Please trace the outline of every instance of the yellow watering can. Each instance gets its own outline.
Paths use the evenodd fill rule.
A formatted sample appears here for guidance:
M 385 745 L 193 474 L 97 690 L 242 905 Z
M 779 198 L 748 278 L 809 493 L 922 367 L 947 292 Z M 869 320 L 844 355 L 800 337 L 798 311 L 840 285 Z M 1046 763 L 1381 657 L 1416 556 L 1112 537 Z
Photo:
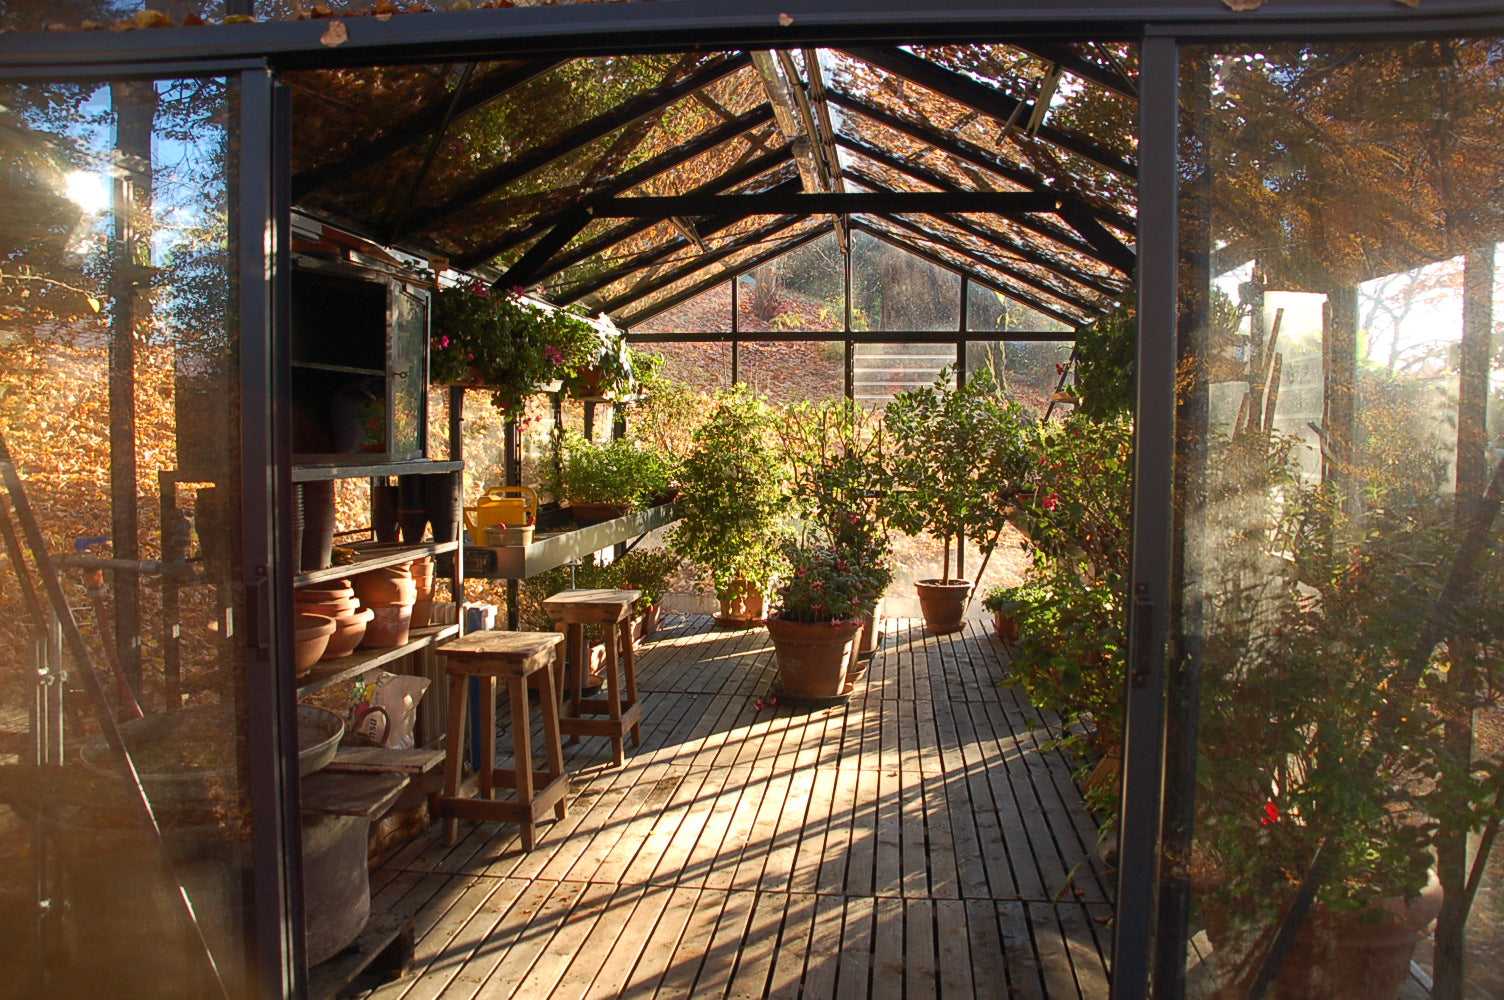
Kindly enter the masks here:
M 484 547 L 488 542 L 485 529 L 489 526 L 500 525 L 519 527 L 528 523 L 530 518 L 535 518 L 538 506 L 537 494 L 532 488 L 524 486 L 500 486 L 489 489 L 478 500 L 476 505 L 463 507 L 464 521 L 473 543 Z

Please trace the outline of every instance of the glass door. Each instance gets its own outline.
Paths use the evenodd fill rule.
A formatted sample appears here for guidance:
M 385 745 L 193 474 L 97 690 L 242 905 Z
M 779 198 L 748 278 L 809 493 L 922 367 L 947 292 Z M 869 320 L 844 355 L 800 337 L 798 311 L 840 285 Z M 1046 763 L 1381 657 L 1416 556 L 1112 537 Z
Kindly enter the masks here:
M 0 996 L 235 997 L 285 992 L 288 966 L 280 801 L 278 714 L 268 576 L 271 537 L 265 283 L 270 155 L 270 87 L 264 73 L 189 77 L 0 84 L 0 167 L 8 202 L 0 226 L 0 429 L 8 460 L 0 521 L 5 547 L 0 580 L 0 861 Z
M 1433 37 L 1420 40 L 1300 41 L 1179 47 L 1178 297 L 1169 655 L 1168 787 L 1162 846 L 1156 996 L 1394 998 L 1403 987 L 1453 997 L 1499 994 L 1504 854 L 1492 848 L 1500 824 L 1504 662 L 1504 423 L 1504 275 L 1504 150 L 1497 138 L 1504 93 L 1504 45 L 1498 37 Z

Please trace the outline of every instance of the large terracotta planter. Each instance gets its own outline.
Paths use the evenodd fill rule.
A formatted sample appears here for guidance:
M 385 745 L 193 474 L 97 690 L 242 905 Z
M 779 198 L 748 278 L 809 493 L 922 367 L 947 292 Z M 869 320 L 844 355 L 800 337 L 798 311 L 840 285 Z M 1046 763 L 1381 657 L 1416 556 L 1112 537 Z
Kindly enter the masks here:
M 1266 996 L 1267 1000 L 1395 1000 L 1409 972 L 1413 951 L 1440 910 L 1443 890 L 1434 875 L 1420 895 L 1407 901 L 1401 898 L 1383 900 L 1366 911 L 1336 912 L 1317 905 L 1307 917 Z M 1212 960 L 1217 979 L 1216 998 L 1244 997 L 1256 976 L 1276 925 L 1249 928 L 1235 925 L 1224 907 L 1208 905 L 1206 934 L 1213 946 Z
M 768 619 L 767 626 L 776 651 L 780 683 L 783 693 L 797 697 L 814 698 L 837 697 L 845 693 L 846 670 L 861 627 L 861 621 L 839 622 L 791 622 L 776 618 Z
M 930 631 L 944 633 L 958 631 L 963 627 L 966 604 L 973 585 L 971 581 L 962 579 L 939 580 L 918 580 L 915 585 L 926 628 Z
M 719 625 L 742 625 L 762 620 L 765 616 L 765 599 L 760 589 L 754 585 L 745 581 L 739 580 L 734 582 L 727 595 L 719 597 L 719 611 L 713 618 Z

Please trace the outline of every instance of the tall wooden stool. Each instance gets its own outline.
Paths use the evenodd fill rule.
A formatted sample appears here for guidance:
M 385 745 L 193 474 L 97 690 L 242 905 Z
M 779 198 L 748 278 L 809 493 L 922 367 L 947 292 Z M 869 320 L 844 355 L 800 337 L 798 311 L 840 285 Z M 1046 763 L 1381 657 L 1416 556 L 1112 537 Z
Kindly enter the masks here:
M 635 747 L 641 745 L 641 711 L 636 680 L 630 618 L 632 605 L 640 595 L 641 591 L 620 589 L 574 589 L 557 593 L 545 600 L 542 606 L 556 624 L 564 626 L 570 658 L 574 665 L 567 707 L 559 723 L 561 732 L 572 736 L 603 735 L 611 738 L 616 765 L 624 764 L 624 735 L 630 729 Z M 586 655 L 583 626 L 587 624 L 603 625 L 606 635 L 606 698 L 583 698 L 584 677 L 590 665 Z M 625 678 L 625 700 L 618 676 L 619 663 Z M 587 718 L 603 715 L 608 718 Z
M 449 686 L 449 718 L 447 730 L 444 789 L 439 805 L 445 843 L 455 844 L 458 818 L 519 823 L 524 850 L 535 846 L 535 823 L 551 805 L 557 820 L 565 819 L 567 781 L 564 771 L 557 690 L 563 675 L 563 636 L 556 632 L 476 631 L 437 647 L 437 652 L 444 657 Z M 482 760 L 475 762 L 479 798 L 461 789 L 469 679 L 479 677 Z M 497 677 L 506 677 L 511 705 L 514 769 L 495 768 L 495 701 Z M 527 687 L 531 684 L 539 690 L 548 770 L 533 771 Z M 499 781 L 516 789 L 516 801 L 497 801 L 492 798 Z

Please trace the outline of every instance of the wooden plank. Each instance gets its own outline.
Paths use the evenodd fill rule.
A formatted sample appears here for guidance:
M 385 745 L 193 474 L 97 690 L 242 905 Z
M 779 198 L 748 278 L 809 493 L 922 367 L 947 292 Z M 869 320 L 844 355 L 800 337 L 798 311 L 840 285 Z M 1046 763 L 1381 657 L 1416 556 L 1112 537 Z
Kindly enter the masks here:
M 696 995 L 695 985 L 710 948 L 710 943 L 731 893 L 717 890 L 692 890 L 696 893 L 694 906 L 677 945 L 664 963 L 666 968 L 654 997 L 664 1000 L 675 1000 Z
M 394 987 L 410 983 L 414 928 L 410 919 L 378 914 L 370 920 L 355 941 L 338 955 L 310 969 L 308 977 L 308 995 L 311 1000 L 329 1000 L 347 991 L 359 977 L 378 967 L 382 974 L 389 977 L 389 984 Z
M 698 977 L 692 990 L 679 996 L 724 996 L 729 986 L 733 972 L 740 956 L 743 943 L 749 940 L 747 928 L 752 916 L 757 894 L 750 892 L 729 892 L 705 951 Z
M 776 958 L 780 950 L 780 931 L 790 899 L 788 894 L 780 892 L 755 892 L 751 917 L 738 945 L 739 955 L 726 992 L 727 1000 L 760 1000 L 768 994 L 770 980 Z
M 695 848 L 727 790 L 727 783 L 733 772 L 726 769 L 706 770 L 695 772 L 703 775 L 703 783 L 697 797 L 690 805 L 648 878 L 649 881 L 665 881 L 676 885 L 699 884 L 704 873 L 691 868 L 691 858 Z M 739 796 L 739 789 L 732 788 L 732 795 Z M 734 800 L 725 810 L 734 809 Z
M 812 803 L 812 790 L 815 776 L 812 770 L 794 771 L 778 803 L 779 809 L 776 826 L 770 845 L 762 849 L 767 858 L 758 884 L 765 891 L 788 892 L 801 842 L 810 831 Z
M 834 997 L 842 958 L 842 941 L 846 902 L 844 897 L 831 895 L 816 895 L 815 912 L 809 947 L 805 960 L 804 996 L 809 1000 Z
M 411 775 L 423 774 L 437 769 L 445 761 L 445 752 L 441 750 L 419 749 L 395 749 L 383 747 L 368 747 L 340 746 L 335 757 L 321 772 L 393 772 Z
M 925 1000 L 938 996 L 939 983 L 936 965 L 936 948 L 934 903 L 927 899 L 909 899 L 904 904 L 904 935 L 902 968 L 905 1000 Z
M 641 957 L 628 974 L 619 994 L 621 1000 L 646 1000 L 654 995 L 659 985 L 670 970 L 670 959 L 680 940 L 684 937 L 700 894 L 698 890 L 665 886 L 660 890 L 668 894 L 661 913 L 642 949 Z
M 505 1000 L 524 995 L 521 990 L 540 958 L 555 951 L 554 942 L 561 929 L 573 921 L 586 887 L 576 883 L 561 883 L 539 880 L 530 883 L 530 888 L 493 932 L 493 941 L 483 952 L 483 960 L 473 960 L 454 981 L 440 1000 Z
M 855 809 L 852 819 L 851 845 L 846 878 L 846 892 L 851 895 L 862 896 L 875 895 L 878 824 L 878 772 L 862 770 L 857 773 Z
M 573 909 L 554 934 L 548 946 L 538 957 L 511 996 L 549 998 L 577 958 L 592 942 L 609 942 L 614 934 L 615 922 L 606 924 L 597 936 L 597 925 L 619 895 L 616 887 L 600 884 L 587 884 Z
M 1005 960 L 1002 942 L 999 933 L 996 904 L 989 900 L 969 899 L 957 905 L 946 901 L 936 905 L 943 907 L 963 906 L 969 954 L 971 981 L 977 985 L 979 994 L 993 993 L 1010 995 L 1024 1000 L 1031 995 L 1022 990 L 1006 991 L 1005 986 L 1009 981 L 1009 969 Z M 946 920 L 951 918 L 941 909 L 942 964 L 946 960 Z M 942 978 L 942 991 L 945 996 L 951 995 Z
M 870 896 L 858 895 L 846 899 L 845 917 L 841 940 L 836 1000 L 867 1000 L 872 995 L 869 983 L 871 979 L 876 900 Z
M 957 899 L 942 899 L 934 901 L 935 937 L 939 995 L 944 998 L 977 996 L 979 991 L 978 982 L 982 993 L 993 991 L 1004 979 L 973 980 L 972 953 L 974 946 L 968 922 L 965 902 Z
M 761 800 L 752 823 L 741 840 L 741 850 L 728 887 L 755 892 L 760 886 L 768 858 L 775 846 L 779 821 L 792 784 L 792 775 L 766 772 Z
M 678 765 L 670 770 L 676 783 L 673 792 L 656 814 L 648 813 L 649 826 L 642 834 L 641 843 L 634 856 L 619 874 L 619 881 L 632 884 L 652 881 L 653 874 L 703 789 L 707 787 L 709 772 L 693 771 Z
M 871 1000 L 903 1000 L 906 978 L 904 919 L 905 901 L 898 898 L 880 896 L 875 901 L 874 914 Z
M 812 769 L 806 823 L 799 841 L 787 882 L 789 891 L 814 893 L 818 889 L 821 869 L 827 858 L 827 836 L 839 807 L 835 795 L 837 772 L 835 768 Z M 839 842 L 830 845 L 832 850 L 843 850 L 845 837 L 841 837 Z
M 1045 987 L 1045 995 L 1051 1000 L 1070 1000 L 1081 997 L 1066 945 L 1056 906 L 1048 903 L 1025 903 L 1027 924 L 1033 935 L 1034 946 Z
M 802 893 L 787 895 L 787 908 L 783 917 L 783 926 L 775 956 L 775 960 L 765 995 L 774 1000 L 799 1000 L 806 973 L 806 959 L 811 953 L 811 935 L 814 928 L 818 896 Z
M 321 771 L 303 779 L 301 804 L 305 812 L 373 819 L 387 809 L 411 780 L 405 775 L 382 773 L 352 774 L 333 774 Z
M 910 898 L 930 898 L 931 892 L 929 867 L 932 855 L 940 853 L 931 824 L 923 789 L 923 777 L 919 771 L 901 771 L 897 773 L 898 793 L 901 821 L 900 830 L 901 858 L 900 887 L 901 894 Z
M 857 860 L 855 819 L 858 813 L 858 771 L 848 768 L 839 768 L 835 774 L 834 792 L 831 801 L 832 812 L 827 825 L 825 846 L 819 858 L 815 859 L 818 863 L 816 892 L 844 894 L 848 885 L 848 867 Z
M 1085 904 L 1067 902 L 1055 907 L 1077 985 L 1083 998 L 1093 998 L 1107 995 L 1109 988 L 1106 962 L 1094 935 L 1092 919 Z
M 668 889 L 661 887 L 618 887 L 602 917 L 599 929 L 587 939 L 552 995 L 559 1000 L 586 1000 L 590 998 L 615 998 L 619 995 L 623 984 L 638 960 L 643 947 L 667 901 Z
M 1030 933 L 1029 916 L 1024 903 L 1004 900 L 996 904 L 996 914 L 1002 942 L 1002 952 L 1012 996 L 1024 1000 L 1044 1000 L 1046 993 L 1041 967 L 1041 955 L 1036 949 Z M 1063 1000 L 1051 993 L 1050 1000 Z
M 877 896 L 898 896 L 903 894 L 904 860 L 902 849 L 903 801 L 898 771 L 885 769 L 874 776 L 877 780 L 875 843 L 875 870 L 873 890 Z
M 911 795 L 917 799 L 922 797 L 922 819 L 926 835 L 924 841 L 915 845 L 917 852 L 928 864 L 927 892 L 934 899 L 955 899 L 960 897 L 960 891 L 956 844 L 951 822 L 951 809 L 943 776 L 920 773 L 905 776 L 905 788 L 913 788 Z
M 404 1000 L 436 1000 L 486 941 L 497 924 L 528 888 L 523 880 L 482 879 L 476 882 L 472 892 L 484 893 L 481 903 L 469 912 L 459 905 L 451 908 L 442 921 L 425 935 L 415 953 L 414 977 L 411 988 L 401 995 Z

